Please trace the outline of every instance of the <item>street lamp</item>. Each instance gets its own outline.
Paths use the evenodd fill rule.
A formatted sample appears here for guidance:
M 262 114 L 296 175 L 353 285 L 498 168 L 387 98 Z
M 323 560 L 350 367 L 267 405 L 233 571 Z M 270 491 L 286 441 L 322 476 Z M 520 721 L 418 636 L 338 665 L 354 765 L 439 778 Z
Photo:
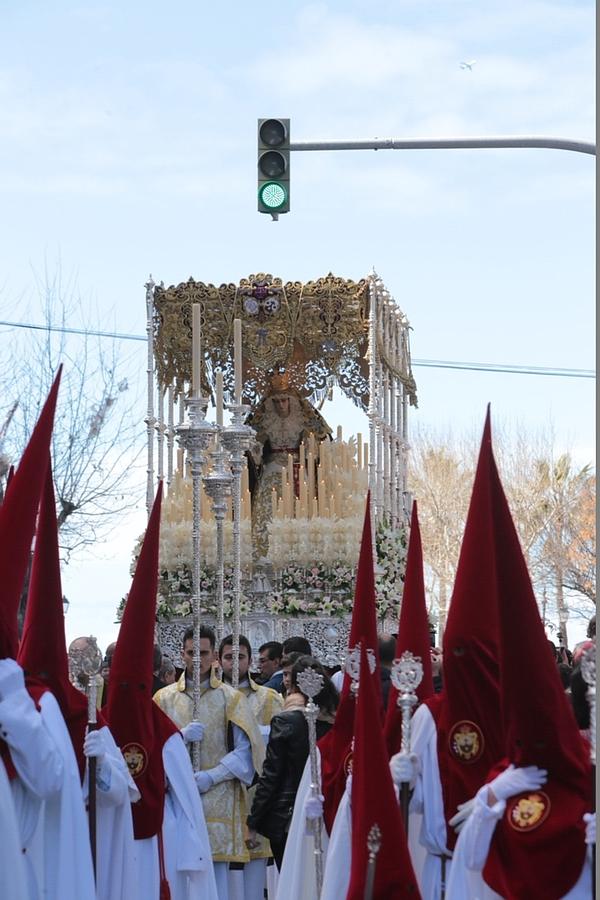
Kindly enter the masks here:
M 66 596 L 67 595 L 63 595 L 62 599 L 63 611 L 65 617 L 67 613 L 70 605 L 70 602 Z

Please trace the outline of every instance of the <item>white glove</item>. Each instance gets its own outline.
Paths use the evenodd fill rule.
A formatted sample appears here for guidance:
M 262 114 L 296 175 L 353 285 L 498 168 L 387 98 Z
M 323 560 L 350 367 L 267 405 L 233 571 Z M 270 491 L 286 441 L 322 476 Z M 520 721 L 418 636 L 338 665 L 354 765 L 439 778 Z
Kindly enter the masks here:
M 584 813 L 583 819 L 586 824 L 586 831 L 585 840 L 586 844 L 595 846 L 596 842 L 596 817 L 595 813 Z
M 321 818 L 323 814 L 323 805 L 324 799 L 323 795 L 311 795 L 306 798 L 304 806 L 304 814 L 307 819 L 312 820 Z
M 211 777 L 207 771 L 199 771 L 193 774 L 199 791 L 202 795 L 213 787 L 213 781 Z
M 522 792 L 530 790 L 538 790 L 547 780 L 547 771 L 532 766 L 517 768 L 512 764 L 488 784 L 488 788 L 498 801 L 505 800 Z
M 455 832 L 458 834 L 471 814 L 475 803 L 475 797 L 463 803 L 457 805 L 457 812 L 449 821 L 449 825 L 454 828 Z
M 102 737 L 98 730 L 93 730 L 87 732 L 83 746 L 83 753 L 88 758 L 96 758 L 98 768 L 100 768 L 105 758 L 105 749 Z
M 23 669 L 15 660 L 7 658 L 0 661 L 0 700 L 4 700 L 9 696 L 14 693 L 21 690 L 25 690 L 25 683 Z
M 408 783 L 411 789 L 413 789 L 420 770 L 420 765 L 418 756 L 413 753 L 403 753 L 401 752 L 394 755 L 390 761 L 390 771 L 395 785 L 398 786 L 402 783 Z
M 204 730 L 205 726 L 201 722 L 192 721 L 181 729 L 181 733 L 183 737 L 184 742 L 187 743 L 201 742 L 203 739 Z

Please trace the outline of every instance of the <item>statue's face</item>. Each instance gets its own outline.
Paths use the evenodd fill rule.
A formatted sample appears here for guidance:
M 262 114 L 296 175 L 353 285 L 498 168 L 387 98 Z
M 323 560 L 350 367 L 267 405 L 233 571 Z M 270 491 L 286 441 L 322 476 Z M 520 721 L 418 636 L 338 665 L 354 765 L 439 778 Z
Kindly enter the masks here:
M 273 407 L 278 416 L 282 418 L 287 418 L 290 414 L 290 397 L 286 395 L 273 396 Z

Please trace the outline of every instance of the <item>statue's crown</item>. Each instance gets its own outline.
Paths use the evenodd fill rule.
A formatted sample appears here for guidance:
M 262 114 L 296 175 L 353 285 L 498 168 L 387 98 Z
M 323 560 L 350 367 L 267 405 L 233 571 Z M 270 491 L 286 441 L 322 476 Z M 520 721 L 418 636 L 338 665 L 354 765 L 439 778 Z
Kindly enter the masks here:
M 290 387 L 290 378 L 288 373 L 284 372 L 285 373 L 276 373 L 271 377 L 270 382 L 271 392 L 275 393 L 288 391 Z

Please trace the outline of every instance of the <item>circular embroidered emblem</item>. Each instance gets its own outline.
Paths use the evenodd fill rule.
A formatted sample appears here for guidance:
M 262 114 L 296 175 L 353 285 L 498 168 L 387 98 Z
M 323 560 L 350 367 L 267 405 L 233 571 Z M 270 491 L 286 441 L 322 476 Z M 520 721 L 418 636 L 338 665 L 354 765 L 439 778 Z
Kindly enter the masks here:
M 481 757 L 484 747 L 484 738 L 480 728 L 474 722 L 467 720 L 463 720 L 458 722 L 451 728 L 449 738 L 449 747 L 450 751 L 455 758 L 461 762 L 470 764 L 475 762 Z
M 141 744 L 134 742 L 130 742 L 122 747 L 122 753 L 128 767 L 130 774 L 135 778 L 140 776 L 146 769 L 148 762 L 148 756 L 146 750 Z
M 352 774 L 353 766 L 353 751 L 350 751 L 344 760 L 343 767 L 346 777 Z
M 541 790 L 525 794 L 522 794 L 514 799 L 507 807 L 508 822 L 514 830 L 521 832 L 531 831 L 541 825 L 549 815 L 551 803 L 547 794 Z

